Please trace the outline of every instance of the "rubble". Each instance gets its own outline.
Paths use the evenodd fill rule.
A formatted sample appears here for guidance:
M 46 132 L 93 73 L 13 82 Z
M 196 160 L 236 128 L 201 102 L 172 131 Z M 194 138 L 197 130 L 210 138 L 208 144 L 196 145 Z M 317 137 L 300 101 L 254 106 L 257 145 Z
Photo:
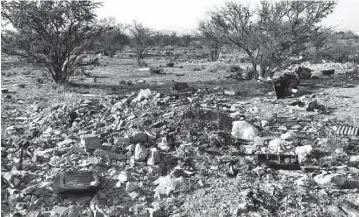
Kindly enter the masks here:
M 300 206 L 325 216 L 323 202 L 316 197 L 321 189 L 327 191 L 326 199 L 336 202 L 341 201 L 335 195 L 350 195 L 358 189 L 358 151 L 355 147 L 355 140 L 348 134 L 355 134 L 355 128 L 344 128 L 322 113 L 310 113 L 313 109 L 303 110 L 297 113 L 289 113 L 287 107 L 281 108 L 281 102 L 257 99 L 250 102 L 245 100 L 241 101 L 220 93 L 212 94 L 197 90 L 188 94 L 160 94 L 155 91 L 142 90 L 125 96 L 115 96 L 85 100 L 79 100 L 73 103 L 63 102 L 48 105 L 36 113 L 31 109 L 12 114 L 7 112 L 9 122 L 4 127 L 6 133 L 2 139 L 2 191 L 10 213 L 16 213 L 31 204 L 51 210 L 57 205 L 62 213 L 69 209 L 76 213 L 76 208 L 70 208 L 70 204 L 81 207 L 81 215 L 87 215 L 91 211 L 87 204 L 91 197 L 59 200 L 60 195 L 50 192 L 73 193 L 76 187 L 92 186 L 95 193 L 101 187 L 101 198 L 93 210 L 110 216 L 116 213 L 136 213 L 146 215 L 171 215 L 184 209 L 181 201 L 191 202 L 188 198 L 198 196 L 192 200 L 199 204 L 206 198 L 215 195 L 222 201 L 233 201 L 233 204 L 220 203 L 220 208 L 235 213 L 246 215 L 258 208 L 257 216 L 266 215 L 267 209 L 284 210 L 284 205 L 293 209 Z M 59 181 L 58 175 L 72 171 L 90 171 L 102 178 L 95 189 L 89 180 L 80 177 Z M 213 192 L 217 189 L 223 190 L 234 184 L 239 191 L 253 191 L 246 196 L 223 200 L 221 191 Z M 19 141 L 26 138 L 29 144 L 23 154 L 23 170 L 19 171 L 11 169 L 20 161 Z M 304 107 L 314 101 L 312 97 L 298 99 Z M 316 200 L 311 207 L 304 201 L 311 195 L 315 195 Z M 333 123 L 342 134 L 337 134 L 333 131 L 327 132 Z M 242 115 L 246 115 L 246 120 L 237 120 Z M 339 206 L 351 213 L 350 207 Z M 38 215 L 49 214 L 39 209 Z M 292 202 L 290 198 L 299 198 Z M 276 114 L 268 114 L 275 110 Z M 159 204 L 151 204 L 152 200 Z M 303 116 L 311 114 L 310 118 Z M 321 150 L 321 155 L 315 152 Z
M 252 142 L 254 138 L 259 135 L 259 132 L 257 128 L 251 124 L 243 120 L 239 120 L 241 121 L 234 121 L 232 124 L 232 128 L 231 135 L 236 139 L 248 140 L 252 140 Z

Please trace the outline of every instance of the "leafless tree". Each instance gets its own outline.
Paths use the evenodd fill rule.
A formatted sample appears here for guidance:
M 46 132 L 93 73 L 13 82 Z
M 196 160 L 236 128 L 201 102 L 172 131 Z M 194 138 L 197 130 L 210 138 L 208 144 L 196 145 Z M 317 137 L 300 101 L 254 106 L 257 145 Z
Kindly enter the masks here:
M 252 64 L 254 70 L 258 73 L 258 66 L 260 70 L 259 76 L 272 76 L 274 72 L 292 64 L 292 57 L 305 48 L 305 44 L 316 29 L 321 20 L 332 12 L 336 4 L 334 1 L 284 1 L 274 2 L 262 1 L 258 8 L 252 10 L 247 6 L 234 2 L 228 2 L 222 7 L 211 12 L 209 22 L 220 30 L 224 36 L 224 42 L 228 42 L 242 50 L 247 54 Z
M 153 34 L 153 31 L 149 28 L 146 27 L 142 24 L 135 21 L 130 29 L 130 30 L 131 35 L 133 36 L 135 41 L 136 51 L 137 62 L 140 67 L 141 65 L 141 60 L 143 57 L 143 55 L 147 45 L 146 44 L 147 39 Z
M 107 56 L 112 57 L 116 52 L 117 51 L 122 51 L 125 45 L 130 44 L 129 39 L 125 32 L 129 27 L 129 26 L 119 23 L 118 23 L 114 17 L 110 17 L 108 18 L 104 18 L 100 20 L 99 19 L 98 25 L 102 28 L 106 29 L 106 31 L 96 40 L 97 48 L 105 51 L 105 55 L 109 55 Z

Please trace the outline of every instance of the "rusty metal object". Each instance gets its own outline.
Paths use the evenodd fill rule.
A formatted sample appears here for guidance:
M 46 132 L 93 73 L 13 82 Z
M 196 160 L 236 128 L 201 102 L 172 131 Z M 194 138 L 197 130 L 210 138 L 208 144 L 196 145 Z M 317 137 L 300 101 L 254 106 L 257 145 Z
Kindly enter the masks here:
M 275 154 L 257 154 L 257 160 L 258 160 L 260 164 L 264 164 L 268 166 L 269 167 L 277 169 L 295 170 L 299 170 L 301 169 L 300 166 L 298 159 L 296 155 L 295 155 Z
M 94 173 L 90 171 L 70 171 L 68 172 L 60 173 L 56 175 L 53 181 L 53 192 L 56 193 L 69 193 L 86 192 L 90 192 L 98 190 L 99 184 L 99 177 Z
M 273 86 L 277 99 L 283 99 L 291 96 L 295 93 L 294 90 L 297 90 L 300 83 L 299 77 L 297 75 L 291 74 L 284 74 L 284 75 L 274 80 L 273 81 Z

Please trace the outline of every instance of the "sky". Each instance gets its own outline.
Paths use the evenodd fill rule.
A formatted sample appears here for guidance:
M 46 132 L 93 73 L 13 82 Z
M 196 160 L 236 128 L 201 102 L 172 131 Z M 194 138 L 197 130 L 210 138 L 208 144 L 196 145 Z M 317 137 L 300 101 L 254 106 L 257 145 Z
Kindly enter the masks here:
M 216 6 L 224 5 L 225 0 L 102 0 L 103 6 L 97 10 L 98 17 L 115 17 L 118 22 L 130 24 L 135 20 L 155 30 L 170 30 L 182 33 L 189 33 L 196 29 L 199 21 L 205 18 L 206 12 Z M 337 0 L 338 3 L 333 13 L 326 18 L 323 22 L 324 25 L 333 27 L 337 30 L 342 31 L 351 30 L 359 34 L 359 0 Z M 260 2 L 260 0 L 240 0 L 245 4 L 249 3 L 254 6 Z

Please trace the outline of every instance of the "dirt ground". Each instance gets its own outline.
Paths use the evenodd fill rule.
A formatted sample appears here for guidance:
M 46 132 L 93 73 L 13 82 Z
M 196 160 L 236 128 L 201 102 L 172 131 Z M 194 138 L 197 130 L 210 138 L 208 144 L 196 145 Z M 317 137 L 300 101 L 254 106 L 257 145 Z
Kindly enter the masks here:
M 85 129 L 76 130 L 73 128 L 65 129 L 60 121 L 62 113 L 53 113 L 63 106 L 64 111 L 87 100 L 95 103 L 95 109 L 102 109 L 106 105 L 112 106 L 122 99 L 133 99 L 141 89 L 151 89 L 153 97 L 134 106 L 130 104 L 122 108 L 116 115 L 125 121 L 125 129 L 116 134 L 131 135 L 130 130 L 159 134 L 166 132 L 167 136 L 175 134 L 176 138 L 170 151 L 160 154 L 176 158 L 174 165 L 169 166 L 170 160 L 161 160 L 162 176 L 173 174 L 179 166 L 182 173 L 174 177 L 184 177 L 191 185 L 189 190 L 179 190 L 168 195 L 162 195 L 157 199 L 153 194 L 154 186 L 150 183 L 161 175 L 148 178 L 142 164 L 129 168 L 129 161 L 111 161 L 88 167 L 100 173 L 105 178 L 111 176 L 110 169 L 126 171 L 132 181 L 141 182 L 144 186 L 134 193 L 127 192 L 123 186 L 117 189 L 105 185 L 101 191 L 98 207 L 109 216 L 150 216 L 149 207 L 157 211 L 152 216 L 339 216 L 359 216 L 350 215 L 353 209 L 358 209 L 358 202 L 348 211 L 340 211 L 344 200 L 359 200 L 358 187 L 350 188 L 342 188 L 322 187 L 313 182 L 313 177 L 326 173 L 332 173 L 345 170 L 352 179 L 359 180 L 358 161 L 353 162 L 348 159 L 359 154 L 359 139 L 335 136 L 331 127 L 341 125 L 359 127 L 359 76 L 344 74 L 351 69 L 339 69 L 333 77 L 321 77 L 317 79 L 302 80 L 297 94 L 292 98 L 276 100 L 271 84 L 254 81 L 240 81 L 226 78 L 229 74 L 229 64 L 209 62 L 205 60 L 175 60 L 175 67 L 164 67 L 164 75 L 154 75 L 146 71 L 139 71 L 134 59 L 107 58 L 103 57 L 100 62 L 101 66 L 89 70 L 91 77 L 78 76 L 72 77 L 73 84 L 65 90 L 50 83 L 45 78 L 43 83 L 38 81 L 44 72 L 35 67 L 2 57 L 1 88 L 8 88 L 8 93 L 3 92 L 1 97 L 2 181 L 2 215 L 7 216 L 11 213 L 35 211 L 42 214 L 57 207 L 79 206 L 81 216 L 91 215 L 89 197 L 80 197 L 84 200 L 59 197 L 48 191 L 33 192 L 26 195 L 18 194 L 16 190 L 21 192 L 33 183 L 24 181 L 22 175 L 14 174 L 23 184 L 11 185 L 8 180 L 3 182 L 4 174 L 11 173 L 14 162 L 13 157 L 18 157 L 18 153 L 13 154 L 12 139 L 17 137 L 5 131 L 10 127 L 20 125 L 26 129 L 32 125 L 31 121 L 22 122 L 20 116 L 30 121 L 42 116 L 44 125 L 39 128 L 43 134 L 49 128 L 67 133 L 69 137 L 65 137 L 55 134 L 53 139 L 55 143 L 51 145 L 48 138 L 45 146 L 41 145 L 42 149 L 53 148 L 65 138 L 73 138 L 78 142 L 81 131 L 101 133 L 101 141 L 111 141 L 114 134 L 110 134 L 111 139 L 105 136 L 112 121 L 101 122 L 102 112 L 85 117 L 95 120 L 81 124 Z M 265 120 L 269 122 L 268 128 L 271 132 L 281 134 L 293 129 L 298 135 L 306 134 L 301 145 L 308 145 L 330 155 L 313 163 L 321 169 L 310 173 L 300 170 L 274 169 L 257 163 L 252 155 L 244 156 L 238 153 L 249 147 L 234 141 L 213 146 L 211 138 L 216 135 L 209 125 L 211 121 L 194 116 L 189 121 L 182 115 L 198 106 L 203 109 L 226 113 L 237 112 L 244 115 L 253 123 Z M 24 170 L 34 175 L 38 183 L 52 182 L 53 173 L 71 168 L 77 168 L 84 157 L 91 157 L 92 154 L 80 155 L 68 155 L 72 162 L 65 162 L 59 166 L 49 166 L 50 157 L 31 163 L 33 167 Z M 294 102 L 315 99 L 326 108 L 327 112 L 309 111 L 293 105 Z M 173 92 L 173 82 L 186 82 L 198 92 L 183 95 Z M 143 60 L 150 66 L 165 66 L 169 59 L 158 57 L 154 57 Z M 36 111 L 35 107 L 47 102 L 48 109 Z M 304 186 L 297 184 L 299 179 L 308 179 L 311 183 Z M 153 124 L 158 121 L 168 123 L 162 127 L 154 129 Z M 233 165 L 236 172 L 233 178 L 228 173 L 229 165 Z M 235 95 L 222 94 L 224 90 L 233 90 Z M 247 63 L 235 63 L 243 68 L 248 67 Z M 36 139 L 36 145 L 42 144 L 42 139 Z M 223 131 L 229 135 L 231 126 Z M 154 97 L 158 92 L 162 96 L 158 98 Z M 240 119 L 237 114 L 232 120 Z

